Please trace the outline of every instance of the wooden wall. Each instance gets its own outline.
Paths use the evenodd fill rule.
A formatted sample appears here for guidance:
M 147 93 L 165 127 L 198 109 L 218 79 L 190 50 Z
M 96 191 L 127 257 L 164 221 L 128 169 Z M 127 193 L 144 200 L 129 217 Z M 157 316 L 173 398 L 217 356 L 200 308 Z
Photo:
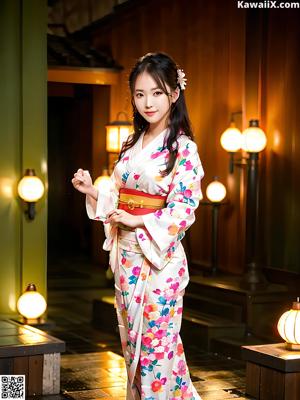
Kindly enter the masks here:
M 137 58 L 150 51 L 164 51 L 170 54 L 185 71 L 188 79 L 186 98 L 197 143 L 206 174 L 203 183 L 203 191 L 216 174 L 228 188 L 228 204 L 221 209 L 220 222 L 219 263 L 223 271 L 240 274 L 244 272 L 245 202 L 245 172 L 237 168 L 232 176 L 228 171 L 228 156 L 221 147 L 219 141 L 220 136 L 227 126 L 231 112 L 242 111 L 242 116 L 237 121 L 241 130 L 247 127 L 250 118 L 259 118 L 268 138 L 268 147 L 261 156 L 260 207 L 259 229 L 260 235 L 260 258 L 264 265 L 300 271 L 297 261 L 299 250 L 297 244 L 299 229 L 299 191 L 297 187 L 299 142 L 297 135 L 297 123 L 299 118 L 297 86 L 299 86 L 299 35 L 299 12 L 295 10 L 263 11 L 256 14 L 237 8 L 235 0 L 191 0 L 187 3 L 181 0 L 155 0 L 151 1 L 134 1 L 116 8 L 115 14 L 92 27 L 92 39 L 97 49 L 110 50 L 112 55 L 124 68 L 118 85 L 111 89 L 111 118 L 114 119 L 118 110 L 131 113 L 130 96 L 127 86 L 128 74 Z M 197 213 L 197 220 L 191 230 L 192 251 L 191 257 L 194 264 L 204 267 L 210 265 L 210 209 L 201 205 Z
M 268 143 L 263 166 L 261 192 L 261 259 L 265 265 L 295 272 L 300 272 L 300 178 L 300 114 L 299 110 L 300 98 L 300 11 L 294 10 L 276 10 L 269 14 L 266 21 L 267 27 L 263 60 L 262 115 L 268 136 Z

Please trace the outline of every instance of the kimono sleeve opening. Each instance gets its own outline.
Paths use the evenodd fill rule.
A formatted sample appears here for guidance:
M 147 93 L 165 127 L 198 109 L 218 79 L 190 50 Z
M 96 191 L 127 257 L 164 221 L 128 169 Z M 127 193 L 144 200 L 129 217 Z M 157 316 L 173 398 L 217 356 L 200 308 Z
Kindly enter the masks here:
M 116 207 L 118 203 L 118 192 L 117 183 L 113 173 L 110 178 L 110 179 L 105 187 L 101 188 L 101 191 L 98 190 L 98 197 L 96 201 L 87 195 L 86 198 L 86 209 L 88 217 L 91 219 L 103 221 L 106 219 L 106 215 Z
M 186 230 L 191 226 L 195 219 L 194 213 L 199 204 L 199 202 L 202 198 L 201 183 L 204 173 L 198 153 L 196 144 L 188 139 L 183 146 L 179 148 L 179 158 L 174 176 L 170 187 L 170 191 L 166 203 L 166 207 L 151 214 L 144 215 L 143 220 L 145 227 L 152 239 L 153 244 L 160 256 L 169 260 L 183 237 Z

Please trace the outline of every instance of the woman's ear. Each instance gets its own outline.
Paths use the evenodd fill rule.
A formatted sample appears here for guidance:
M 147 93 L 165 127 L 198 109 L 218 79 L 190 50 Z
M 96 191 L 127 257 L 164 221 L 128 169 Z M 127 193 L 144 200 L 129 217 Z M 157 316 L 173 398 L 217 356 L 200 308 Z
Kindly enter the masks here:
M 179 97 L 180 93 L 180 90 L 177 86 L 176 89 L 172 92 L 171 97 L 172 104 L 173 103 L 175 103 Z

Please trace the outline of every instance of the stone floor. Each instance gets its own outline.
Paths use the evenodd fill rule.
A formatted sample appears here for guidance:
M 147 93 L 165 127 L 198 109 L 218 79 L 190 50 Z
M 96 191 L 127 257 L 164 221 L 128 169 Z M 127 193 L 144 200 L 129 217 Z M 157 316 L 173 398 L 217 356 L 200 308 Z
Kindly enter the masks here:
M 48 320 L 54 324 L 47 330 L 50 334 L 66 341 L 67 351 L 62 355 L 61 366 L 61 394 L 56 396 L 43 396 L 38 398 L 45 400 L 71 399 L 78 400 L 92 400 L 125 399 L 126 393 L 126 384 L 125 367 L 121 353 L 118 337 L 93 328 L 91 324 L 92 306 L 92 300 L 99 295 L 99 291 L 104 292 L 106 283 L 104 273 L 98 268 L 93 267 L 89 264 L 73 265 L 71 270 L 67 264 L 63 263 L 55 269 L 51 269 L 48 282 L 49 286 L 48 297 Z M 204 352 L 192 345 L 185 343 L 186 356 L 194 385 L 203 400 L 234 399 L 251 399 L 245 395 L 245 366 L 243 362 Z

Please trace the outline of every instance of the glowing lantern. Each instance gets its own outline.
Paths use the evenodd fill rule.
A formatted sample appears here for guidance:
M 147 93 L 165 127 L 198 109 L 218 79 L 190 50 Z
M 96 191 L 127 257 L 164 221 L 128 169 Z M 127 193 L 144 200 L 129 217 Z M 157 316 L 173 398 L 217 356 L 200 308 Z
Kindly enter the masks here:
M 36 286 L 33 284 L 29 284 L 25 291 L 19 298 L 17 304 L 17 308 L 19 312 L 24 318 L 26 323 L 37 320 L 45 311 L 47 307 L 47 304 L 43 296 L 36 290 Z
M 106 151 L 109 153 L 119 153 L 121 149 L 123 143 L 127 138 L 132 130 L 132 124 L 128 120 L 126 113 L 120 112 L 117 115 L 117 120 L 110 123 L 106 126 Z M 121 114 L 125 114 L 127 120 L 122 120 L 118 119 Z
M 220 141 L 223 148 L 228 152 L 236 152 L 241 149 L 242 143 L 242 135 L 240 130 L 236 128 L 236 126 L 234 122 L 230 122 L 230 127 L 225 130 L 221 136 Z
M 284 313 L 280 318 L 277 325 L 278 331 L 281 337 L 286 341 L 286 345 L 289 350 L 300 350 L 300 305 L 299 298 L 297 298 L 297 301 L 293 303 L 292 309 Z
M 257 153 L 262 151 L 266 146 L 267 141 L 266 136 L 264 132 L 260 127 L 259 129 L 258 120 L 250 120 L 249 127 L 243 131 L 242 136 L 242 149 L 250 153 Z
M 226 194 L 226 189 L 224 185 L 220 182 L 219 182 L 217 178 L 215 177 L 213 182 L 210 183 L 207 187 L 206 191 L 206 195 L 209 200 L 214 203 L 218 203 L 222 201 L 225 198 Z
M 111 185 L 111 180 L 107 169 L 104 169 L 102 175 L 97 178 L 96 179 L 93 185 L 97 187 L 99 191 L 107 191 L 107 190 Z

